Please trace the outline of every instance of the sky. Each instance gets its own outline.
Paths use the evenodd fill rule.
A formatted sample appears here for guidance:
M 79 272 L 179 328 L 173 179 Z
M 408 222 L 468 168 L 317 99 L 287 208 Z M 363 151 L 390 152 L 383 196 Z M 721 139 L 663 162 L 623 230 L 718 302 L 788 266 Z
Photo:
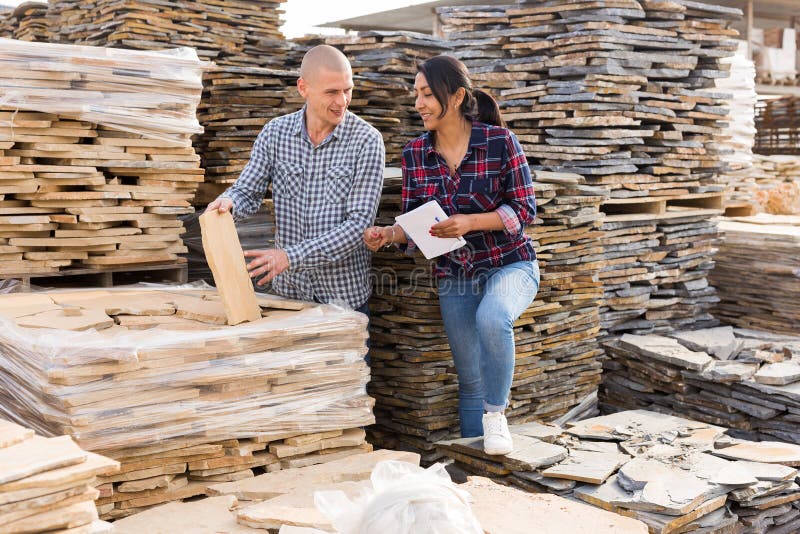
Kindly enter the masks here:
M 368 2 L 352 0 L 287 0 L 283 7 L 286 12 L 284 16 L 285 23 L 282 30 L 285 35 L 290 38 L 301 36 L 307 33 L 319 33 L 319 30 L 314 29 L 314 25 L 343 19 L 375 12 L 388 10 L 411 5 L 423 3 L 431 0 L 382 0 L 378 2 Z M 24 0 L 0 0 L 0 5 L 15 6 L 21 4 Z M 325 33 L 331 33 L 330 29 Z

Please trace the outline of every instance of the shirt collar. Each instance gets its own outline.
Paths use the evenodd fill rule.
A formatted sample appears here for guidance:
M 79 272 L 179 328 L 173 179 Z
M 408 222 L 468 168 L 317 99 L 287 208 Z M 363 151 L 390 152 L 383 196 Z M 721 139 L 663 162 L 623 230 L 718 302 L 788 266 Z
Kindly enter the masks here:
M 293 133 L 296 135 L 302 136 L 302 138 L 310 140 L 305 121 L 305 115 L 307 106 L 304 104 L 300 111 L 295 115 L 297 116 L 295 124 L 293 128 Z M 338 124 L 322 144 L 325 144 L 329 139 L 333 138 L 338 140 L 342 137 L 345 125 L 348 120 L 349 111 L 345 111 L 345 116 L 341 123 Z
M 488 129 L 485 124 L 473 120 L 469 143 L 467 148 L 467 152 L 470 153 L 473 148 L 484 147 L 488 146 Z M 435 151 L 432 139 L 432 132 L 428 131 L 423 135 L 424 143 L 424 147 L 426 156 L 432 155 Z

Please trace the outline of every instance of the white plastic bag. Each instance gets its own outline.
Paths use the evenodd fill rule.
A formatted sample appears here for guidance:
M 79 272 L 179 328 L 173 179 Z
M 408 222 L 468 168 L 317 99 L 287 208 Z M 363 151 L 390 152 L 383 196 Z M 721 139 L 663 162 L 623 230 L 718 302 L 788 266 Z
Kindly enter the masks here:
M 458 489 L 453 483 L 442 464 L 437 464 L 425 469 L 409 463 L 394 461 L 378 463 L 371 474 L 372 490 L 352 501 L 341 491 L 315 491 L 315 503 L 318 509 L 328 517 L 339 534 L 483 534 L 483 530 L 471 510 L 468 500 L 470 496 L 466 491 Z

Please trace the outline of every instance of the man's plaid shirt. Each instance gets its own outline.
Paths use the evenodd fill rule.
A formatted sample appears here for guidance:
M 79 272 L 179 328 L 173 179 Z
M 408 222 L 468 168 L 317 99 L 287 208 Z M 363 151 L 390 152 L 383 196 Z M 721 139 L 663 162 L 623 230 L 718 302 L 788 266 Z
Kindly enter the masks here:
M 468 245 L 438 258 L 435 271 L 438 277 L 454 276 L 471 278 L 489 269 L 520 261 L 537 259 L 531 239 L 524 232 L 524 228 L 534 221 L 536 213 L 535 193 L 526 157 L 515 135 L 507 129 L 474 121 L 466 155 L 454 176 L 450 176 L 447 161 L 434 149 L 430 131 L 409 142 L 404 149 L 402 163 L 403 184 L 402 195 L 403 213 L 408 212 L 431 200 L 437 200 L 447 215 L 498 212 L 505 226 L 504 230 L 471 232 L 463 236 Z M 411 242 L 409 251 L 416 247 Z
M 318 147 L 312 145 L 305 124 L 305 106 L 301 111 L 273 119 L 261 131 L 254 144 L 250 160 L 235 183 L 222 196 L 230 198 L 234 205 L 233 215 L 237 221 L 257 211 L 271 182 L 277 222 L 276 246 L 288 254 L 290 268 L 273 280 L 273 289 L 280 295 L 303 300 L 338 304 L 358 308 L 368 300 L 371 290 L 369 274 L 370 254 L 363 242 L 363 231 L 374 222 L 382 187 L 385 151 L 381 133 L 348 110 L 344 119 Z

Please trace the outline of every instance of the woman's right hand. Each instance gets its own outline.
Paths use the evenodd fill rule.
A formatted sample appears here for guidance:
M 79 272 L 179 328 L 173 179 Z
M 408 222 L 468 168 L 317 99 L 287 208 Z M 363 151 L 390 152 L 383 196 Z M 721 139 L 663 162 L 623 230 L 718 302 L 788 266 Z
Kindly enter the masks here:
M 389 237 L 390 236 L 389 227 L 380 227 L 374 226 L 366 229 L 363 236 L 366 247 L 370 250 L 374 252 L 378 250 L 390 242 Z

